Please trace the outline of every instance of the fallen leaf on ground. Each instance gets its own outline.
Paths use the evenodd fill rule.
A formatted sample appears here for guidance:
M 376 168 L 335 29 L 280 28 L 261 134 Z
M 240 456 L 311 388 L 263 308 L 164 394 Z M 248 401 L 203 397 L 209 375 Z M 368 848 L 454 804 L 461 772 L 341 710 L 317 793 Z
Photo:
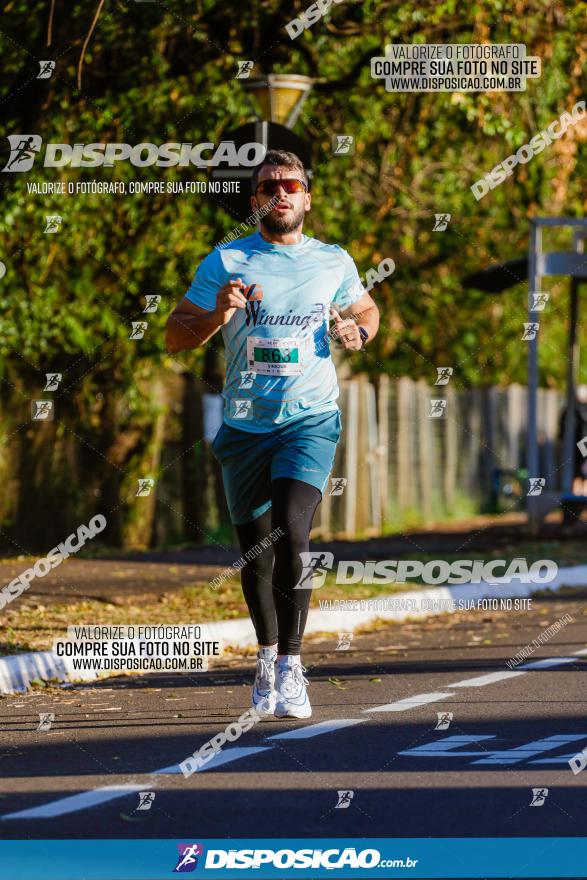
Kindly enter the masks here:
M 328 681 L 334 685 L 336 687 L 340 689 L 346 689 L 341 680 L 337 678 L 329 678 Z

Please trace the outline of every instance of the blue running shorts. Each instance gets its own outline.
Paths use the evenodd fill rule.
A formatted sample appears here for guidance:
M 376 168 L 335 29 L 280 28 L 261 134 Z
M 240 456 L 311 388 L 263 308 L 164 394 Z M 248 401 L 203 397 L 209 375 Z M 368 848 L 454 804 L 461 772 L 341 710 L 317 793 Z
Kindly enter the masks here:
M 221 465 L 223 481 L 232 524 L 239 525 L 255 520 L 271 507 L 271 481 L 278 478 L 291 478 L 311 484 L 323 493 L 327 484 L 341 430 L 340 409 L 301 417 L 267 432 L 262 433 L 238 430 L 223 423 L 212 444 L 212 451 Z

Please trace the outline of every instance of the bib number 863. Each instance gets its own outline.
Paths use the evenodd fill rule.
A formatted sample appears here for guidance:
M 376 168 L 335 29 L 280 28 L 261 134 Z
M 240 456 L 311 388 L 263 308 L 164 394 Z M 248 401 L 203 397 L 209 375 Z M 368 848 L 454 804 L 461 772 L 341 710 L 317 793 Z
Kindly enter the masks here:
M 297 358 L 292 358 L 292 354 L 291 350 L 283 349 L 285 350 L 263 348 L 258 351 L 261 356 L 260 360 L 265 363 L 289 363 L 293 360 L 297 360 Z

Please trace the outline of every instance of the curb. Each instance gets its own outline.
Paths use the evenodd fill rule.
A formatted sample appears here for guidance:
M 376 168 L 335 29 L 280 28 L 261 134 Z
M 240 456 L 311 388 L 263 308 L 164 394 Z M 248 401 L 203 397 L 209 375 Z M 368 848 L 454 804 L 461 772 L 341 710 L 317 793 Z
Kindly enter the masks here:
M 321 632 L 350 632 L 377 619 L 400 622 L 410 619 L 421 619 L 443 613 L 452 613 L 462 609 L 446 607 L 455 602 L 488 599 L 508 599 L 525 598 L 545 588 L 555 591 L 563 587 L 587 587 L 587 564 L 559 569 L 556 577 L 548 584 L 527 583 L 517 578 L 506 584 L 493 585 L 486 583 L 431 588 L 398 593 L 356 601 L 365 608 L 312 609 L 307 616 L 306 634 Z M 26 692 L 33 679 L 47 680 L 57 679 L 61 682 L 89 682 L 111 678 L 109 674 L 73 670 L 72 658 L 59 657 L 51 651 L 23 653 L 0 658 L 0 695 Z M 256 637 L 252 623 L 247 617 L 235 620 L 205 623 L 210 638 L 221 640 L 226 646 L 247 647 L 256 645 Z

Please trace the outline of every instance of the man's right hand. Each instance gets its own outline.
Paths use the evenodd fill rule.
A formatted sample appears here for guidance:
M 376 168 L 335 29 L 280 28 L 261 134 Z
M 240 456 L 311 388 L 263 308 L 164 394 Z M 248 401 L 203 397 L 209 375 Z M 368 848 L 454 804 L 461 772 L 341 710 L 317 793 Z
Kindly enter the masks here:
M 247 300 L 242 291 L 245 287 L 241 278 L 236 278 L 229 281 L 218 290 L 215 309 L 211 311 L 203 308 L 193 303 L 185 296 L 169 317 L 166 325 L 165 342 L 167 351 L 172 354 L 182 351 L 196 348 L 204 344 L 218 331 L 231 320 L 237 309 L 245 309 L 247 305 Z
M 235 313 L 236 309 L 245 309 L 247 305 L 247 300 L 242 291 L 245 286 L 241 278 L 229 280 L 218 292 L 214 314 L 222 326 L 226 325 L 231 319 Z

